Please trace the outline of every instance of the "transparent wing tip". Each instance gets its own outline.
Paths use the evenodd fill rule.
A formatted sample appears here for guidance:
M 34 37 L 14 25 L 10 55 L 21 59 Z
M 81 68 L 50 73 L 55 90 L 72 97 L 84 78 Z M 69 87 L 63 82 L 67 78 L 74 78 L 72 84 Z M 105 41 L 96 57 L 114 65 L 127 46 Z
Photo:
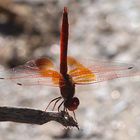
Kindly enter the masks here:
M 132 67 L 128 67 L 128 69 L 133 69 L 135 67 L 130 66 Z
M 17 83 L 17 85 L 22 86 L 22 83 Z
M 0 77 L 0 79 L 6 79 L 1 77 Z

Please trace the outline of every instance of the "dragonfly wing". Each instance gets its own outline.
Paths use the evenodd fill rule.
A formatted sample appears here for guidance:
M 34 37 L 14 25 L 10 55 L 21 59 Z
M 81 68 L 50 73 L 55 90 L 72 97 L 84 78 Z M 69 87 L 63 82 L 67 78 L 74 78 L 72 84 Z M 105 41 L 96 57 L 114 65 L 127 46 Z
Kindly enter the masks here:
M 34 85 L 48 86 L 58 87 L 59 85 L 59 79 L 57 78 L 53 78 L 53 79 L 49 77 L 44 78 L 43 76 L 43 78 L 39 78 L 29 79 L 25 78 L 27 79 L 23 78 L 25 79 L 21 78 L 23 79 L 15 79 L 13 80 L 12 78 L 12 81 L 16 82 L 17 85 L 22 86 L 36 86 Z
M 29 86 L 34 85 L 44 85 L 55 86 L 59 86 L 59 82 L 60 74 L 58 72 L 54 70 L 54 66 L 52 62 L 47 58 L 40 58 L 36 60 L 32 60 L 28 62 L 23 65 L 13 68 L 7 71 L 3 74 L 3 72 L 0 72 L 0 79 L 7 80 L 12 80 L 18 84 L 19 85 Z
M 75 59 L 71 57 L 69 59 L 68 57 L 68 62 L 70 69 L 69 73 L 72 77 L 75 83 L 78 84 L 90 84 L 104 81 L 111 80 L 116 78 L 127 77 L 131 76 L 140 75 L 140 70 L 138 69 L 133 65 L 118 63 L 107 62 L 101 61 L 93 61 L 93 62 L 92 66 L 90 61 L 87 61 L 90 63 L 85 63 L 86 66 L 83 65 L 82 62 L 78 61 Z
M 72 57 L 68 57 L 68 62 L 69 70 L 71 70 L 81 66 L 87 67 L 90 70 L 96 72 L 97 72 L 101 71 L 99 72 L 112 71 L 125 70 L 134 68 L 135 66 L 136 65 L 123 63 L 115 62 L 106 61 L 102 61 L 95 59 L 83 59 L 79 58 L 81 59 L 76 58 L 76 59 Z
M 72 77 L 74 81 L 74 82 L 78 84 L 78 82 L 81 82 L 81 80 L 84 80 L 84 83 L 87 83 L 89 81 L 94 81 L 96 80 L 96 76 L 91 70 L 86 67 L 81 63 L 72 57 L 68 57 L 68 65 L 70 70 L 69 73 Z
M 89 84 L 101 82 L 109 80 L 113 80 L 113 79 L 125 77 L 136 76 L 140 75 L 140 73 L 135 72 L 131 71 L 116 71 L 112 72 L 114 71 L 111 71 L 107 72 L 101 72 L 93 74 L 95 75 L 95 78 L 92 77 L 92 75 L 86 75 L 78 76 L 74 76 L 73 79 L 76 85 L 77 84 Z

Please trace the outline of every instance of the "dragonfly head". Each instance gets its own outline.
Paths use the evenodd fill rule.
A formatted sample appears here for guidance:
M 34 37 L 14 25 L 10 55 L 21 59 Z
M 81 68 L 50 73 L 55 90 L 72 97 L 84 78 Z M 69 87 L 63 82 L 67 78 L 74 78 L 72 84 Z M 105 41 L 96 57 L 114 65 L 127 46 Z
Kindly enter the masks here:
M 64 106 L 70 111 L 73 111 L 77 109 L 80 103 L 79 99 L 76 97 L 72 97 L 74 98 L 69 99 L 64 102 Z

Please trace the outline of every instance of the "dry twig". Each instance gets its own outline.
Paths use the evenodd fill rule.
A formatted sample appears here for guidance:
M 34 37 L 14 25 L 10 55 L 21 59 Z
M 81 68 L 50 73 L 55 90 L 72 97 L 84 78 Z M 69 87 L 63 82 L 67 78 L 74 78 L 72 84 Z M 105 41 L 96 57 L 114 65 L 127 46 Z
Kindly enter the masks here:
M 67 127 L 71 126 L 76 127 L 78 128 L 78 124 L 74 120 L 68 113 L 63 111 L 59 112 L 46 112 L 39 110 L 24 108 L 5 107 L 0 107 L 0 122 L 6 121 L 10 121 L 14 122 L 23 123 L 36 124 L 41 125 L 46 123 L 50 121 L 54 121 L 58 122 L 64 126 Z

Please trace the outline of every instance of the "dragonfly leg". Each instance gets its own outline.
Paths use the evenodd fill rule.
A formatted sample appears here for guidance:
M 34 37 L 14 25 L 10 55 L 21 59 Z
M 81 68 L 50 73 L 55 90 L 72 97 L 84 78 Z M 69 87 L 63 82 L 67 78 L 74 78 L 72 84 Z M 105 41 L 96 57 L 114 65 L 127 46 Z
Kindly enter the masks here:
M 77 122 L 76 115 L 74 111 L 73 110 L 73 115 L 76 122 Z
M 63 100 L 58 107 L 58 113 L 60 110 L 60 108 L 64 102 Z
M 63 111 L 67 112 L 66 109 L 66 107 L 64 105 Z
M 62 99 L 62 97 L 58 99 L 57 99 L 54 104 L 52 111 L 54 110 L 57 103 L 58 102 Z
M 53 101 L 54 103 L 54 101 L 59 99 L 63 97 L 60 97 L 62 96 L 55 98 L 51 100 L 45 110 L 45 112 Z

